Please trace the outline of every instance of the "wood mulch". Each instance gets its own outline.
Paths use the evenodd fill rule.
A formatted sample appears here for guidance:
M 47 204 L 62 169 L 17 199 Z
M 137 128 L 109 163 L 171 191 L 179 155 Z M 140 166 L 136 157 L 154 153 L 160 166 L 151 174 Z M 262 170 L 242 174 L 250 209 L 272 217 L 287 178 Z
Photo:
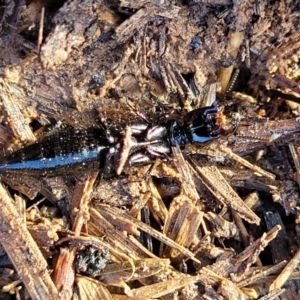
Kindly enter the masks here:
M 189 145 L 184 149 L 173 147 L 173 156 L 165 160 L 156 160 L 153 166 L 130 167 L 125 165 L 121 175 L 99 179 L 99 171 L 93 171 L 56 177 L 38 177 L 21 174 L 2 174 L 0 188 L 1 207 L 0 212 L 0 299 L 231 299 L 300 299 L 299 263 L 300 257 L 300 164 L 299 159 L 300 105 L 300 0 L 227 0 L 185 1 L 129 0 L 107 1 L 102 0 L 36 1 L 13 0 L 1 1 L 0 46 L 0 148 L 2 157 L 39 139 L 49 130 L 58 130 L 61 123 L 77 128 L 97 127 L 104 123 L 110 133 L 123 132 L 130 123 L 141 122 L 141 113 L 151 122 L 168 117 L 181 121 L 186 113 L 199 107 L 208 106 L 216 99 L 225 103 L 225 114 L 238 116 L 240 122 L 235 134 L 220 138 L 205 146 Z

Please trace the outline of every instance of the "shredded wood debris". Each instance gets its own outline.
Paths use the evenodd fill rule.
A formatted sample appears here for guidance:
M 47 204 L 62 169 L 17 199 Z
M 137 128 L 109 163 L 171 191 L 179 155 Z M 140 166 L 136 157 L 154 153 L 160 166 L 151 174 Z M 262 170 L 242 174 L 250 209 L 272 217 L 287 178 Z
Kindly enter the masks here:
M 10 174 L 0 171 L 0 196 L 2 207 L 0 218 L 0 298 L 6 299 L 13 293 L 17 299 L 137 299 L 220 299 L 224 300 L 259 299 L 297 299 L 300 276 L 298 269 L 300 253 L 300 159 L 300 66 L 299 1 L 264 1 L 194 0 L 189 1 L 127 0 L 112 1 L 94 0 L 34 1 L 11 0 L 0 7 L 0 126 L 1 162 L 9 154 L 45 136 L 55 134 L 67 125 L 82 130 L 93 126 L 104 131 L 106 141 L 113 143 L 120 137 L 120 149 L 110 149 L 109 156 L 102 170 L 68 171 L 60 176 L 31 176 L 17 172 Z M 216 101 L 225 109 L 218 125 L 220 132 L 228 125 L 239 124 L 231 135 L 219 137 L 207 144 L 185 144 L 174 128 L 168 128 L 170 119 L 188 125 L 187 112 L 212 105 Z M 165 144 L 172 143 L 169 154 L 161 155 L 153 150 L 152 142 L 141 136 L 141 154 L 152 153 L 151 165 L 131 166 L 128 161 L 135 143 L 133 125 L 146 124 L 151 130 L 162 123 L 169 129 Z M 43 159 L 43 147 L 38 154 Z
M 32 298 L 53 299 L 59 299 L 58 291 L 53 282 L 47 269 L 47 263 L 40 250 L 27 229 L 23 218 L 18 214 L 13 200 L 6 189 L 0 183 L 0 196 L 2 205 L 1 222 L 1 228 L 0 235 L 1 243 L 6 252 L 9 256 L 11 261 L 18 272 L 28 292 Z

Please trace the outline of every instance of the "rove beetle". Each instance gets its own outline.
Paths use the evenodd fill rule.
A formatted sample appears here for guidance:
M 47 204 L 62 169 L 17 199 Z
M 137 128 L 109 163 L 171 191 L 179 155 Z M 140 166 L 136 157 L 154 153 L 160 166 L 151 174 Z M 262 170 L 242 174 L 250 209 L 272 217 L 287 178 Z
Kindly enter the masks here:
M 44 137 L 40 140 L 21 149 L 5 157 L 0 162 L 0 172 L 10 173 L 17 172 L 28 175 L 43 176 L 54 176 L 70 174 L 82 170 L 99 170 L 105 172 L 108 167 L 117 175 L 121 174 L 124 164 L 134 165 L 151 163 L 156 158 L 163 158 L 172 153 L 172 146 L 178 145 L 183 149 L 186 144 L 191 143 L 204 144 L 222 136 L 226 136 L 234 132 L 238 125 L 237 120 L 228 119 L 223 112 L 224 106 L 216 100 L 211 106 L 196 109 L 188 113 L 181 124 L 174 120 L 149 124 L 143 123 L 127 127 L 124 136 L 109 138 L 105 130 L 100 128 L 76 129 L 69 127 L 60 130 L 54 134 Z

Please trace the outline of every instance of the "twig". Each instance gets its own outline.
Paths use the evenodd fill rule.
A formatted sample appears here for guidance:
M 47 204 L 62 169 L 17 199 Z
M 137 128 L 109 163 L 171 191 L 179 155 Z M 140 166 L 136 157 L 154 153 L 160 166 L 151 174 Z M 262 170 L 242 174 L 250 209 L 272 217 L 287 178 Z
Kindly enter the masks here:
M 41 11 L 40 26 L 39 25 L 38 40 L 38 53 L 40 53 L 40 50 L 43 38 L 44 21 L 45 7 L 43 7 Z
M 300 259 L 300 249 L 299 249 L 294 256 L 285 267 L 280 274 L 269 287 L 269 291 L 271 292 L 281 288 L 283 286 L 299 263 Z
M 3 247 L 13 263 L 28 291 L 32 299 L 51 299 L 56 300 L 60 299 L 58 292 L 47 270 L 47 263 L 37 245 L 30 234 L 22 217 L 17 212 L 13 200 L 10 196 L 5 188 L 0 184 L 1 213 L 0 224 L 1 228 L 0 233 L 0 240 Z

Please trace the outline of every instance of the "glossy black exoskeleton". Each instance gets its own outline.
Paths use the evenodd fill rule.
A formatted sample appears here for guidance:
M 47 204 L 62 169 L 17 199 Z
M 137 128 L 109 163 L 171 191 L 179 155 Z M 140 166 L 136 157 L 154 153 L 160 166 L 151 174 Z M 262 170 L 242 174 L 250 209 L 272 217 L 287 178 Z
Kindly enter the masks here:
M 52 135 L 46 136 L 39 141 L 29 145 L 5 157 L 0 167 L 0 171 L 13 172 L 19 172 L 31 175 L 53 175 L 76 172 L 81 169 L 101 169 L 105 163 L 105 159 L 110 148 L 110 144 L 105 136 L 103 130 L 96 128 L 91 128 L 84 130 L 77 130 L 71 127 L 66 127 Z
M 193 110 L 186 115 L 182 124 L 180 124 L 175 120 L 170 120 L 154 124 L 143 123 L 127 127 L 125 133 L 112 137 L 108 137 L 104 129 L 92 128 L 84 130 L 78 130 L 68 127 L 54 134 L 47 136 L 35 143 L 27 146 L 4 158 L 0 164 L 0 172 L 18 172 L 29 175 L 55 176 L 65 174 L 75 173 L 81 170 L 106 170 L 108 165 L 113 167 L 115 173 L 120 174 L 126 162 L 132 165 L 149 163 L 158 157 L 163 158 L 171 154 L 171 147 L 177 144 L 182 148 L 189 143 L 195 143 L 204 144 L 221 136 L 225 136 L 232 133 L 237 128 L 237 122 L 228 121 L 223 113 L 223 106 L 216 101 L 212 106 Z

